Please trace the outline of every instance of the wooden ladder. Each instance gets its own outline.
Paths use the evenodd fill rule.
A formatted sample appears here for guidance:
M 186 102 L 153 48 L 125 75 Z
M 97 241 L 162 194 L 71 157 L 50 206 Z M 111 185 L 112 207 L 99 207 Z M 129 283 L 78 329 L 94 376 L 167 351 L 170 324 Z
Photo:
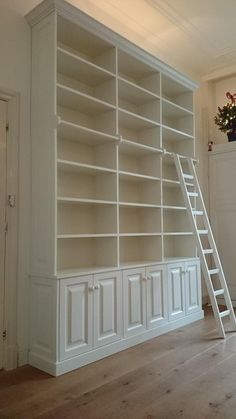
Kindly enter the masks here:
M 229 315 L 231 328 L 234 332 L 236 329 L 236 321 L 231 299 L 221 263 L 204 203 L 201 191 L 195 169 L 193 159 L 186 157 L 181 157 L 177 154 L 173 153 L 176 168 L 181 188 L 188 214 L 200 259 L 202 271 L 204 276 L 214 315 L 220 337 L 225 339 L 225 329 L 222 319 Z M 225 302 L 226 310 L 220 311 L 217 299 L 219 295 Z M 221 287 L 215 290 L 213 278 L 211 277 L 218 275 L 218 282 Z M 207 237 L 209 245 L 208 248 L 204 248 L 204 244 L 202 243 L 203 237 Z M 214 261 L 214 268 L 208 268 L 209 259 L 210 254 L 210 262 Z M 202 230 L 198 226 L 200 220 L 204 227 Z M 184 169 L 184 173 L 182 163 L 185 163 Z

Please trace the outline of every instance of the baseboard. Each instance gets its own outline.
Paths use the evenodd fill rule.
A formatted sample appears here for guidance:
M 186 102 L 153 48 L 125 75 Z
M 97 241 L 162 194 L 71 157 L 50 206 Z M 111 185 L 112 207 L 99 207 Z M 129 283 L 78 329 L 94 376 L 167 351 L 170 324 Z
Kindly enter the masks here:
M 202 310 L 172 322 L 168 322 L 157 328 L 145 331 L 141 334 L 127 338 L 118 341 L 100 348 L 95 349 L 84 354 L 76 356 L 66 360 L 61 361 L 57 363 L 47 359 L 43 358 L 34 352 L 29 352 L 29 364 L 54 376 L 58 376 L 68 372 L 116 353 L 148 340 L 189 324 L 201 319 L 205 316 Z

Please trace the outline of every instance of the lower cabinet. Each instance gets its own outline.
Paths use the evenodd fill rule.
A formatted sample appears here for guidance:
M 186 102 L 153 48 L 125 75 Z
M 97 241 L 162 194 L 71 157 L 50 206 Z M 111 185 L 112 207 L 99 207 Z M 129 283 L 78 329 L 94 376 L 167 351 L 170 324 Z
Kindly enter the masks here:
M 119 341 L 140 334 L 145 336 L 145 332 L 163 325 L 168 328 L 168 323 L 187 316 L 193 313 L 201 312 L 201 286 L 199 261 L 195 259 L 190 261 L 173 263 L 165 265 L 158 265 L 81 276 L 60 280 L 60 305 L 59 309 L 60 337 L 59 359 L 62 361 Z
M 136 335 L 147 329 L 157 327 L 166 322 L 168 318 L 167 303 L 167 285 L 165 276 L 165 267 L 160 265 L 150 267 L 135 269 L 130 269 L 123 271 L 123 293 L 124 315 L 124 333 L 125 337 Z
M 200 267 L 199 261 L 195 260 L 194 261 L 180 262 L 168 265 L 168 299 L 169 319 L 172 320 L 178 319 L 201 309 L 201 290 Z
M 89 275 L 68 279 L 61 280 L 60 289 L 60 359 L 64 359 L 79 355 L 92 349 L 115 341 L 121 338 L 122 330 L 122 309 L 121 305 L 122 289 L 121 275 L 120 272 L 110 272 L 101 274 Z

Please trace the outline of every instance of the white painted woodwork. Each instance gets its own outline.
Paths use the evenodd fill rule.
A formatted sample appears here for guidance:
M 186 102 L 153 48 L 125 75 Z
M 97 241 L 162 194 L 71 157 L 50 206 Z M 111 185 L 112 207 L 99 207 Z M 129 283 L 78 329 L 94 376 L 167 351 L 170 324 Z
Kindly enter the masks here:
M 84 353 L 92 348 L 92 339 L 93 317 L 92 313 L 93 307 L 93 279 L 92 275 L 88 275 L 71 280 L 62 280 L 60 286 L 60 359 L 70 358 L 70 357 Z
M 219 253 L 232 300 L 236 302 L 236 290 L 235 267 L 235 253 L 234 251 L 236 235 L 236 226 L 235 222 L 236 210 L 236 195 L 234 185 L 234 181 L 236 174 L 236 152 L 235 145 L 232 143 L 227 144 L 214 147 L 212 154 L 210 153 L 209 157 L 210 213 L 211 222 L 216 243 Z
M 6 239 L 6 222 L 7 224 L 6 214 L 7 196 L 6 198 L 7 172 L 7 148 L 6 135 L 7 113 L 7 103 L 1 100 L 0 101 L 0 203 L 1 201 L 0 208 L 0 370 L 3 366 L 3 342 L 4 320 L 4 307 L 5 285 L 4 287 L 5 279 L 5 261 Z
M 173 271 L 175 280 L 170 288 L 167 270 L 169 263 L 195 259 L 196 255 L 178 182 L 168 153 L 172 151 L 194 156 L 194 135 L 193 92 L 197 84 L 119 36 L 62 0 L 48 0 L 40 5 L 27 16 L 32 28 L 32 225 L 31 275 L 36 279 L 30 279 L 34 304 L 32 306 L 30 363 L 53 374 L 60 374 L 170 330 L 172 320 L 179 319 L 178 326 L 202 317 L 201 307 L 192 314 L 185 311 L 185 285 Z M 52 320 L 44 331 L 38 320 L 42 309 Z M 49 327 L 54 337 L 49 345 Z
M 168 286 L 167 282 L 166 267 L 161 265 L 156 265 L 158 266 L 146 267 L 146 284 L 147 306 L 147 328 L 150 329 L 166 323 L 167 322 L 168 314 L 167 285 Z
M 139 269 L 131 269 L 123 272 L 123 290 L 124 312 L 124 336 L 126 337 L 138 334 L 145 330 L 146 326 L 146 293 L 145 268 Z
M 185 309 L 186 305 L 185 300 L 185 273 L 184 269 L 185 269 L 184 263 L 178 263 L 169 265 L 168 270 L 168 282 L 169 304 L 168 303 L 169 311 L 169 318 L 173 320 L 183 317 L 185 314 Z
M 201 281 L 199 281 L 200 275 L 200 262 L 195 261 L 191 261 L 189 262 L 185 262 L 185 273 L 186 307 L 186 313 L 187 315 L 192 313 L 193 312 L 198 311 L 201 306 L 202 303 L 201 298 Z
M 98 274 L 94 275 L 94 347 L 97 347 L 111 343 L 121 339 L 123 327 L 122 326 L 122 277 L 120 272 L 113 272 Z
M 56 223 L 55 218 L 56 204 L 55 200 L 56 192 L 56 162 L 55 158 L 56 150 L 56 137 L 55 132 L 56 122 L 55 83 L 56 63 L 55 59 L 56 39 L 55 23 L 56 19 L 54 14 L 50 14 L 47 18 L 36 25 L 32 28 L 32 42 L 34 46 L 32 49 L 32 94 L 31 109 L 32 121 L 31 125 L 32 151 L 32 224 L 31 247 L 31 274 L 54 275 L 56 271 L 55 248 Z
M 58 337 L 59 332 L 58 327 L 58 316 L 57 307 L 59 306 L 58 295 L 58 281 L 55 279 L 51 279 L 36 277 L 31 277 L 30 282 L 30 291 L 29 295 L 30 307 L 30 352 L 45 360 L 48 364 L 55 363 L 57 360 L 59 338 Z

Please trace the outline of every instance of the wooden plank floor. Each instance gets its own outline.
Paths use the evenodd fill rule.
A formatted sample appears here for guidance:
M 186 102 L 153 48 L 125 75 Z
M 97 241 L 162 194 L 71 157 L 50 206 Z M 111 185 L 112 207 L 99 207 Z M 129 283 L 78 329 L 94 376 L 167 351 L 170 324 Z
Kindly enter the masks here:
M 226 341 L 218 339 L 214 321 L 211 313 L 208 308 L 205 319 L 152 340 L 57 378 L 52 377 L 29 366 L 22 367 L 12 372 L 0 372 L 0 419 L 30 419 L 34 418 L 49 419 L 168 419 L 182 418 L 187 419 L 208 419 L 213 418 L 236 419 L 236 334 L 228 334 Z

